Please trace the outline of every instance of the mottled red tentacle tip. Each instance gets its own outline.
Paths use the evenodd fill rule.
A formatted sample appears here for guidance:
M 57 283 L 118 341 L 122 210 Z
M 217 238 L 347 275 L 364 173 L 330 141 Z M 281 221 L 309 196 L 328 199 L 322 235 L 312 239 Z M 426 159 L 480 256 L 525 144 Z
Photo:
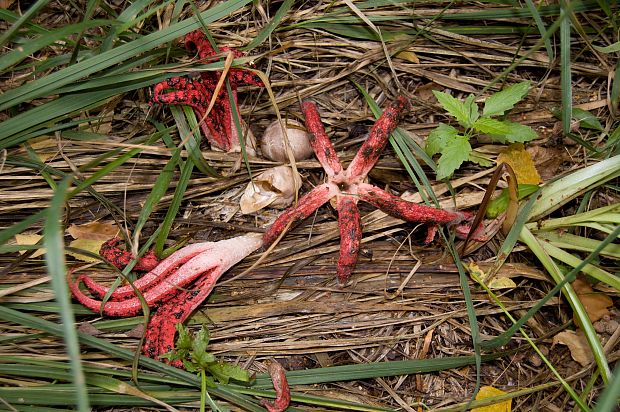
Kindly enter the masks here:
M 123 240 L 119 237 L 114 237 L 103 243 L 99 251 L 100 256 L 109 263 L 121 270 L 127 266 L 131 261 L 135 259 L 134 255 L 128 251 L 123 250 L 118 247 L 118 244 Z M 149 251 L 139 258 L 136 264 L 132 269 L 136 271 L 143 271 L 147 272 L 152 270 L 159 264 L 159 260 L 153 251 Z
M 263 406 L 270 412 L 283 412 L 288 408 L 291 398 L 290 390 L 284 369 L 277 361 L 272 361 L 269 366 L 269 373 L 271 377 L 276 394 L 275 402 L 271 402 L 264 400 L 262 402 Z

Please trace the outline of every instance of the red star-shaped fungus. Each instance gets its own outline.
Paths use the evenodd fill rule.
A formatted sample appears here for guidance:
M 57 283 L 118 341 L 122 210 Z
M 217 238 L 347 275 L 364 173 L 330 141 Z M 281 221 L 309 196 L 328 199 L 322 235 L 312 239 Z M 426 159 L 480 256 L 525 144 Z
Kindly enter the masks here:
M 316 105 L 311 102 L 303 102 L 302 109 L 313 149 L 327 176 L 327 181 L 300 198 L 297 205 L 286 210 L 267 230 L 263 237 L 265 246 L 271 245 L 289 225 L 303 220 L 331 199 L 335 199 L 341 238 L 340 254 L 337 269 L 338 280 L 343 284 L 349 279 L 357 261 L 362 234 L 360 216 L 357 204 L 359 200 L 369 203 L 390 215 L 404 220 L 430 224 L 456 225 L 467 220 L 471 215 L 464 212 L 439 209 L 406 201 L 366 182 L 367 175 L 377 162 L 391 134 L 403 114 L 409 107 L 408 101 L 400 95 L 383 112 L 372 128 L 367 139 L 363 144 L 352 161 L 346 169 L 342 167 L 335 150 L 324 130 Z

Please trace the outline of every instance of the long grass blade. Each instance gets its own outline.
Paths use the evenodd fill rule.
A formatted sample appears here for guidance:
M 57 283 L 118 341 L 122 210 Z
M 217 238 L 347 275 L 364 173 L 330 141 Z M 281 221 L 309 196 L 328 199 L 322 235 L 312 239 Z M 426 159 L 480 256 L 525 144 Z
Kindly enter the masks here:
M 69 179 L 64 179 L 58 186 L 52 199 L 44 228 L 44 245 L 46 249 L 45 259 L 48 272 L 50 276 L 55 297 L 60 307 L 63 335 L 71 365 L 73 382 L 75 386 L 78 411 L 86 412 L 90 410 L 90 405 L 86 385 L 85 377 L 82 368 L 79 345 L 76 332 L 74 327 L 75 321 L 70 302 L 70 297 L 66 281 L 66 269 L 64 244 L 60 222 L 69 183 Z

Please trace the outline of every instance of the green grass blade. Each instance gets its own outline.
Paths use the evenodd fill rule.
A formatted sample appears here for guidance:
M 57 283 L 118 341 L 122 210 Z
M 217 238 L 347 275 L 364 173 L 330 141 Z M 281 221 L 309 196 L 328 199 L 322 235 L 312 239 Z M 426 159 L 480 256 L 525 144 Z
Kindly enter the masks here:
M 62 219 L 66 194 L 69 184 L 69 179 L 64 179 L 58 186 L 51 201 L 44 228 L 44 245 L 46 249 L 45 259 L 48 272 L 51 278 L 52 287 L 54 291 L 55 297 L 60 306 L 63 335 L 71 365 L 73 382 L 75 386 L 78 411 L 89 412 L 90 407 L 84 374 L 82 368 L 79 345 L 74 325 L 75 321 L 70 302 L 70 297 L 66 281 L 66 268 L 64 244 L 60 223 Z
M 574 290 L 569 284 L 564 284 L 562 291 L 573 310 L 575 315 L 579 320 L 600 371 L 603 381 L 607 383 L 611 374 L 604 351 L 600 342 L 585 310 Z M 561 283 L 565 276 L 554 261 L 542 247 L 537 239 L 527 227 L 523 227 L 520 236 L 520 241 L 526 244 L 535 255 L 556 283 Z
M 560 59 L 562 103 L 562 127 L 565 134 L 570 133 L 570 127 L 572 119 L 572 87 L 571 64 L 571 21 L 567 14 L 573 12 L 566 9 L 566 0 L 560 0 L 561 10 L 560 16 L 561 20 L 560 27 Z
M 5 33 L 0 36 L 0 47 L 4 46 L 17 31 L 25 24 L 36 15 L 37 11 L 38 12 L 49 3 L 49 0 L 39 0 L 31 6 L 26 11 Z

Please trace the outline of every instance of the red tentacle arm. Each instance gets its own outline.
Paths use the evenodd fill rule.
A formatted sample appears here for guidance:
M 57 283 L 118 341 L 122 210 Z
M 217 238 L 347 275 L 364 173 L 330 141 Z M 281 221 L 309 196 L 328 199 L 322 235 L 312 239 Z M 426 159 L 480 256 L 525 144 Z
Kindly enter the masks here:
M 134 287 L 141 291 L 145 291 L 151 288 L 155 284 L 159 282 L 171 272 L 198 254 L 209 251 L 214 248 L 215 242 L 203 242 L 189 245 L 175 252 L 165 259 L 161 261 L 157 267 L 144 275 L 133 283 L 133 287 L 129 285 L 116 288 L 110 296 L 111 301 L 125 300 L 129 298 L 135 297 Z M 96 282 L 86 275 L 82 275 L 81 280 L 89 291 L 93 295 L 101 299 L 109 292 L 110 288 L 104 286 Z
M 339 197 L 337 205 L 340 235 L 340 254 L 337 267 L 337 278 L 341 284 L 345 284 L 349 279 L 358 259 L 362 235 L 360 214 L 357 205 L 357 200 L 351 196 L 344 195 Z
M 389 215 L 403 220 L 431 224 L 455 224 L 459 223 L 465 219 L 465 215 L 461 212 L 457 211 L 452 211 L 418 204 L 404 200 L 370 184 L 363 183 L 358 186 L 358 194 L 360 199 L 380 209 Z
M 174 348 L 176 329 L 177 324 L 185 322 L 190 316 L 202 303 L 211 292 L 218 280 L 224 272 L 218 271 L 212 271 L 207 273 L 195 282 L 190 289 L 182 290 L 174 297 L 158 307 L 151 317 L 148 325 L 142 350 L 145 355 L 157 359 L 159 355 L 171 352 Z M 173 364 L 174 366 L 181 367 L 181 362 Z
M 399 96 L 396 100 L 389 105 L 383 112 L 372 128 L 367 139 L 363 144 L 350 164 L 346 172 L 350 178 L 356 178 L 360 181 L 364 180 L 370 170 L 374 167 L 387 143 L 389 136 L 396 127 L 402 116 L 409 108 L 409 102 L 405 97 Z
M 263 241 L 266 247 L 274 242 L 277 238 L 290 224 L 291 226 L 309 216 L 317 209 L 331 199 L 339 190 L 335 184 L 325 183 L 316 187 L 311 191 L 299 199 L 297 205 L 288 209 L 282 214 L 276 220 L 267 230 L 263 236 Z
M 308 130 L 311 145 L 320 163 L 328 176 L 334 176 L 343 170 L 335 149 L 325 131 L 316 106 L 313 102 L 306 101 L 302 105 L 302 109 L 305 119 L 306 129 Z
M 135 259 L 134 255 L 130 251 L 121 250 L 118 246 L 122 239 L 119 237 L 114 237 L 103 243 L 99 251 L 101 257 L 114 266 L 121 269 L 128 265 L 131 261 Z M 133 268 L 136 271 L 149 271 L 155 268 L 159 264 L 159 260 L 153 251 L 149 251 L 139 258 Z
M 271 377 L 276 394 L 276 398 L 273 403 L 265 400 L 262 401 L 263 406 L 270 412 L 283 412 L 288 408 L 291 398 L 290 390 L 284 368 L 277 362 L 273 361 L 269 366 L 269 373 Z

